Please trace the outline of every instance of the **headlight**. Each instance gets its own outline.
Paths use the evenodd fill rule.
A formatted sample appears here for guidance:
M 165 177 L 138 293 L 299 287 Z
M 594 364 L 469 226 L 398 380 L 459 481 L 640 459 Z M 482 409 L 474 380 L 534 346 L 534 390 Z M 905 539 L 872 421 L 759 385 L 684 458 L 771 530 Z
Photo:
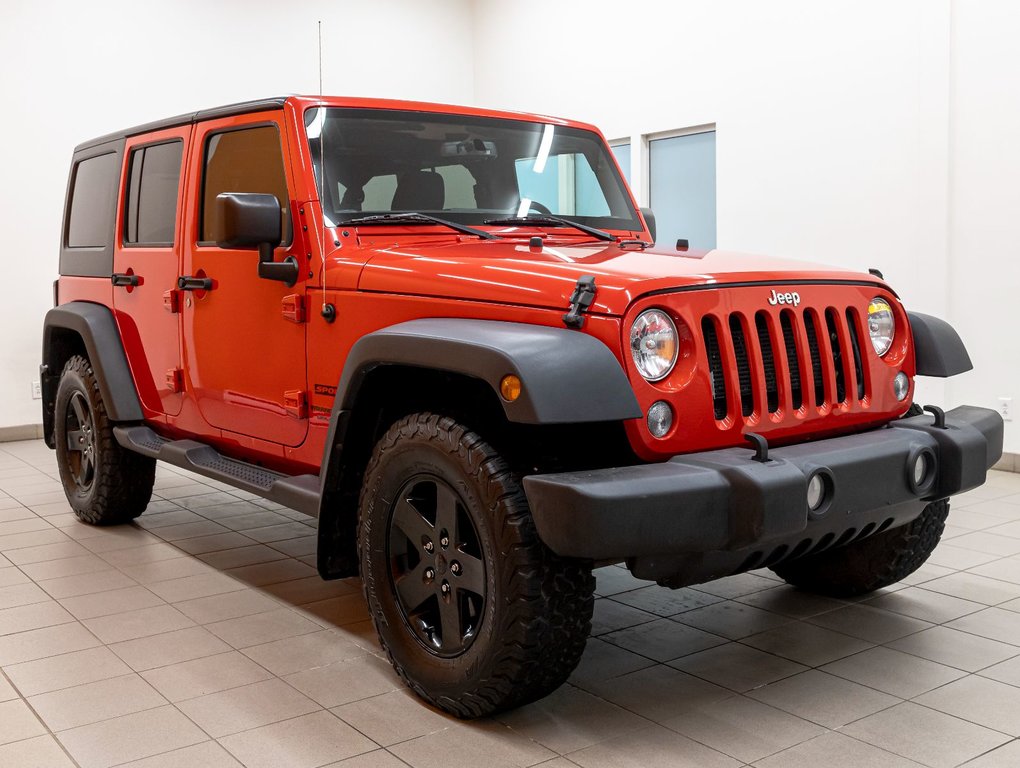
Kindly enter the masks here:
M 658 381 L 667 376 L 673 368 L 677 358 L 678 344 L 676 328 L 670 317 L 660 310 L 652 309 L 641 313 L 635 320 L 630 331 L 630 344 L 633 360 L 639 372 L 647 381 Z
M 884 298 L 876 297 L 871 300 L 868 307 L 868 329 L 873 346 L 878 356 L 883 356 L 888 352 L 892 345 L 895 333 L 895 321 L 891 306 Z

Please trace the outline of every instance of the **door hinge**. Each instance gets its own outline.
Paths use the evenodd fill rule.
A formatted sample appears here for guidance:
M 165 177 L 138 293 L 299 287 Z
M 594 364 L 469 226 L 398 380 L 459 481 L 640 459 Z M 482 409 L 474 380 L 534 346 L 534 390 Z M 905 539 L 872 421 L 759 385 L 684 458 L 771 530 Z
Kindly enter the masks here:
M 179 368 L 167 370 L 166 377 L 166 384 L 168 389 L 173 393 L 180 393 L 183 389 L 183 371 Z
M 163 292 L 163 303 L 164 309 L 172 314 L 179 313 L 180 309 L 180 292 L 174 289 Z
M 296 418 L 301 419 L 307 418 L 307 396 L 305 391 L 299 390 L 291 390 L 284 393 L 284 407 L 288 414 Z
M 284 319 L 296 323 L 304 323 L 307 319 L 307 314 L 305 306 L 305 296 L 298 294 L 293 294 L 284 297 L 282 300 L 282 312 Z

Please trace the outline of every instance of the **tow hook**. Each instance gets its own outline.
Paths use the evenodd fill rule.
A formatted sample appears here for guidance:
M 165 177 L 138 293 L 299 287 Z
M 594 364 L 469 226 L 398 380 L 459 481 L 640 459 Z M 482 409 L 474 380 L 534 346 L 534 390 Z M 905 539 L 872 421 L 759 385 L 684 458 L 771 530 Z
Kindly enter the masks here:
M 578 279 L 570 299 L 570 309 L 562 318 L 566 326 L 579 329 L 583 327 L 584 321 L 583 314 L 593 303 L 596 293 L 595 277 L 591 275 L 584 275 Z

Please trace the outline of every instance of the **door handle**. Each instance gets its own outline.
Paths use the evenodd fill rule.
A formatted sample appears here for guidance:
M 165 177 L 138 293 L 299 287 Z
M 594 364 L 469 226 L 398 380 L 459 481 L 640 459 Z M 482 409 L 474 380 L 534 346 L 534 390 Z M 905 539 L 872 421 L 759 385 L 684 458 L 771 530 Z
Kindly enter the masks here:
M 205 277 L 185 276 L 179 276 L 177 282 L 178 289 L 189 291 L 205 291 L 212 290 L 214 286 L 214 282 L 212 278 Z
M 135 274 L 119 273 L 114 273 L 111 277 L 112 286 L 125 287 L 136 287 L 141 284 L 141 280 L 139 276 Z

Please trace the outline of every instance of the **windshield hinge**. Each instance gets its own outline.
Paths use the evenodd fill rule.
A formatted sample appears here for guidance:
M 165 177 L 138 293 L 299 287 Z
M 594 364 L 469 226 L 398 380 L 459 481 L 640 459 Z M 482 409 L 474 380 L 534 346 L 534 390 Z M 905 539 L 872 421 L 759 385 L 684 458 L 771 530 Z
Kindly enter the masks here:
M 570 299 L 570 307 L 568 312 L 563 315 L 563 322 L 569 327 L 580 329 L 584 323 L 583 313 L 590 307 L 595 298 L 596 292 L 595 277 L 591 275 L 584 275 L 578 279 Z

